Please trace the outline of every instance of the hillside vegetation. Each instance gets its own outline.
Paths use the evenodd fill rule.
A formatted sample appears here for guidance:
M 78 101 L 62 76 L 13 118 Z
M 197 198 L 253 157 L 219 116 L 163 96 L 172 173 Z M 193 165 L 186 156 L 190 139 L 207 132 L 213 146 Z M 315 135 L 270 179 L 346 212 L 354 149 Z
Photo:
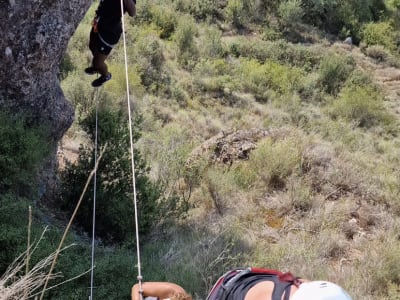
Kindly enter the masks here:
M 136 19 L 125 17 L 129 71 L 129 86 L 134 116 L 134 133 L 141 245 L 142 270 L 145 281 L 167 280 L 181 284 L 197 299 L 204 299 L 215 280 L 226 270 L 238 266 L 258 266 L 290 271 L 305 278 L 332 280 L 347 289 L 354 299 L 399 299 L 400 289 L 400 168 L 399 107 L 400 84 L 399 22 L 400 2 L 375 0 L 356 1 L 288 0 L 283 1 L 243 0 L 139 0 Z M 35 212 L 33 235 L 39 237 L 43 224 L 50 224 L 50 231 L 32 260 L 37 261 L 55 250 L 62 229 L 73 210 L 92 167 L 96 98 L 99 102 L 99 149 L 107 143 L 108 147 L 98 171 L 95 299 L 129 299 L 130 287 L 137 280 L 128 132 L 124 60 L 122 40 L 107 61 L 113 78 L 100 89 L 97 97 L 90 84 L 93 79 L 84 74 L 83 69 L 91 64 L 91 55 L 87 46 L 91 20 L 99 3 L 95 2 L 76 31 L 60 67 L 60 79 L 65 95 L 76 107 L 76 121 L 60 144 L 60 198 L 44 205 L 36 205 L 41 190 L 26 183 L 47 152 L 43 146 L 44 130 L 27 126 L 1 126 L 2 136 L 25 130 L 30 134 L 23 157 L 16 158 L 6 139 L 1 138 L 0 166 L 2 171 L 13 169 L 11 180 L 0 179 L 1 195 L 0 260 L 2 272 L 15 256 L 26 248 L 27 205 L 32 204 Z M 91 213 L 93 198 L 92 189 L 86 195 L 68 240 L 77 245 L 65 250 L 57 266 L 66 280 L 90 268 Z M 47 299 L 81 299 L 88 296 L 89 277 L 85 276 L 48 292 Z M 25 155 L 33 150 L 34 163 L 27 165 Z M 0 122 L 14 122 L 6 115 L 0 115 Z

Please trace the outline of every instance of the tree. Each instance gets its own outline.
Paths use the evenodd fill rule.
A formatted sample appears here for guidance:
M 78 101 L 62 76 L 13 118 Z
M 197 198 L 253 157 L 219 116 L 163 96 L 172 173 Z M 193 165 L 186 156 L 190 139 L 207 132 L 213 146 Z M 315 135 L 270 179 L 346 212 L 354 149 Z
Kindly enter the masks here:
M 131 164 L 129 137 L 129 131 L 124 114 L 120 111 L 103 110 L 99 112 L 98 147 L 99 149 L 107 143 L 107 148 L 99 164 L 97 173 L 96 210 L 96 236 L 107 242 L 121 243 L 132 239 L 135 231 Z M 90 145 L 81 146 L 77 163 L 68 165 L 61 175 L 62 183 L 61 208 L 72 213 L 79 198 L 89 174 L 94 167 L 94 147 Z M 149 170 L 138 151 L 134 150 L 137 197 L 139 212 L 139 231 L 144 234 L 150 229 L 152 220 L 157 217 L 157 208 L 156 201 L 161 194 L 157 184 L 151 182 L 147 175 Z M 91 232 L 92 224 L 93 184 L 84 196 L 83 202 L 76 217 L 77 224 L 87 232 Z M 82 122 L 82 127 L 88 133 L 94 145 L 95 133 L 95 111 L 92 111 Z M 140 138 L 140 125 L 142 120 L 141 116 L 136 116 L 134 120 L 134 142 Z

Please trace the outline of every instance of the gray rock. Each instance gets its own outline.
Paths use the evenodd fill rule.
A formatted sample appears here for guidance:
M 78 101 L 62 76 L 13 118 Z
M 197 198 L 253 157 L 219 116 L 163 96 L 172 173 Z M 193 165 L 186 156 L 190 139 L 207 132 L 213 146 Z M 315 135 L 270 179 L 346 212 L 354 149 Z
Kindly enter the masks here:
M 50 130 L 51 136 L 54 142 L 58 141 L 73 122 L 74 112 L 72 105 L 66 100 L 61 90 L 57 76 L 59 64 L 66 49 L 68 42 L 90 5 L 90 0 L 51 1 L 45 0 L 28 0 L 20 1 L 10 0 L 0 2 L 0 21 L 4 26 L 1 32 L 0 45 L 0 82 L 0 108 L 8 108 L 13 111 L 30 113 L 38 122 L 46 125 Z
M 353 44 L 352 39 L 352 37 L 348 37 L 343 41 L 345 44 L 352 45 Z
M 42 172 L 39 176 L 39 181 L 45 185 L 47 192 L 54 188 L 55 168 L 57 167 L 56 148 L 57 143 L 71 125 L 74 119 L 74 109 L 64 96 L 57 77 L 60 62 L 66 50 L 69 40 L 91 4 L 91 0 L 72 0 L 64 1 L 42 0 L 9 0 L 0 2 L 0 22 L 2 26 L 0 33 L 0 110 L 8 109 L 16 113 L 28 113 L 35 122 L 48 128 L 50 135 L 48 143 L 54 151 L 42 168 Z

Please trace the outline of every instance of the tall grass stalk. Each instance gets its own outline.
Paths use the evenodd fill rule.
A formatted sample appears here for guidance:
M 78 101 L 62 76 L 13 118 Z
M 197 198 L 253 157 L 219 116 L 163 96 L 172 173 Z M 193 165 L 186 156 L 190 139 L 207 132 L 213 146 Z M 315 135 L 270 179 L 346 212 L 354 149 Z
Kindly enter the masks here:
M 26 259 L 26 263 L 25 274 L 27 275 L 29 272 L 30 254 L 31 240 L 30 242 L 31 237 L 31 233 L 32 217 L 32 208 L 33 207 L 29 206 L 29 210 L 28 227 L 27 242 Z M 27 290 L 24 295 L 24 296 L 23 300 L 28 299 L 28 293 L 29 291 Z

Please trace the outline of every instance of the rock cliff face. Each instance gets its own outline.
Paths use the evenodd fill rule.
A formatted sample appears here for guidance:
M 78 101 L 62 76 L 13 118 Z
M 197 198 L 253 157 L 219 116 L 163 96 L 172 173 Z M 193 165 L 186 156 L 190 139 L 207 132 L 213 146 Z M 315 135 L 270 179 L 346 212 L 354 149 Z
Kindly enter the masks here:
M 1 26 L 0 51 L 0 108 L 6 107 L 17 112 L 26 112 L 33 116 L 37 122 L 44 124 L 49 128 L 53 142 L 58 141 L 73 122 L 74 114 L 72 105 L 65 99 L 57 78 L 58 66 L 65 51 L 69 40 L 91 3 L 91 0 L 0 0 L 0 22 Z
M 65 51 L 69 40 L 91 3 L 91 0 L 0 0 L 0 22 L 1 26 L 0 37 L 0 109 L 7 108 L 14 112 L 24 112 L 32 116 L 34 121 L 47 127 L 50 133 L 49 143 L 53 149 L 53 155 L 45 162 L 39 175 L 39 197 L 43 200 L 49 200 L 54 197 L 56 177 L 55 173 L 57 165 L 56 148 L 58 142 L 74 120 L 74 110 L 72 106 L 65 98 L 59 84 L 57 76 L 60 62 Z

